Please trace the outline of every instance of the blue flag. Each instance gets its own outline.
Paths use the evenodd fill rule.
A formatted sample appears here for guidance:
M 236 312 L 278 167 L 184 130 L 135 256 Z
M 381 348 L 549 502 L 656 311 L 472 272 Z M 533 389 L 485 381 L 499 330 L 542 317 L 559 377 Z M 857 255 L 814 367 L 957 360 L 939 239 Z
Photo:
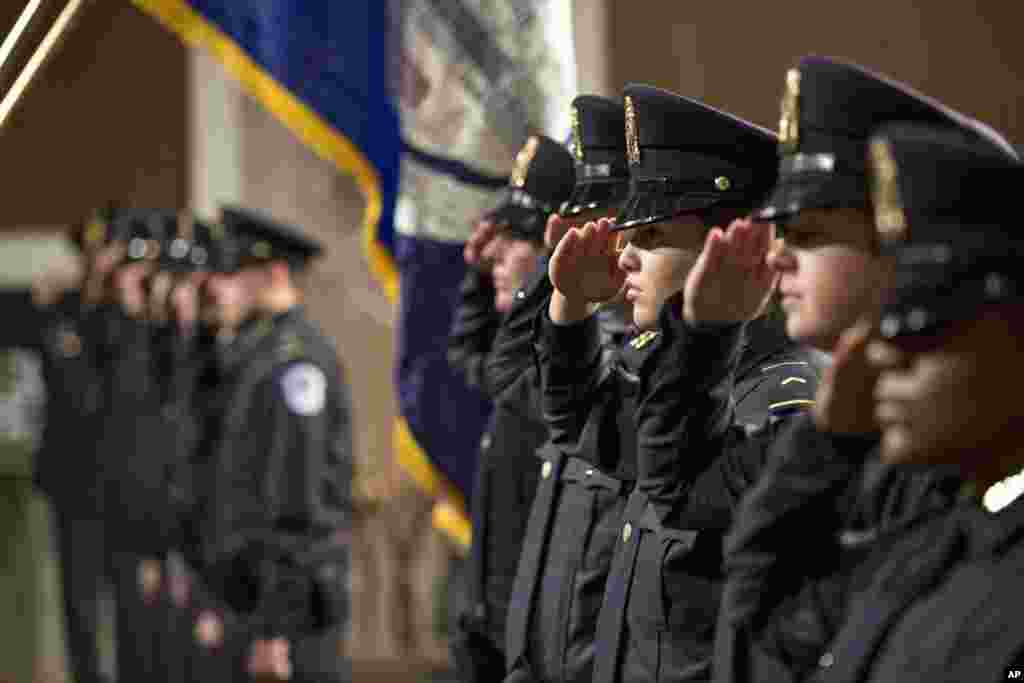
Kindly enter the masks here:
M 402 145 L 398 114 L 389 93 L 388 18 L 386 2 L 321 0 L 134 0 L 135 4 L 152 15 L 189 44 L 211 52 L 244 89 L 272 113 L 302 141 L 341 170 L 353 176 L 366 199 L 364 230 L 371 266 L 392 300 L 397 295 L 398 279 L 393 260 L 393 217 Z

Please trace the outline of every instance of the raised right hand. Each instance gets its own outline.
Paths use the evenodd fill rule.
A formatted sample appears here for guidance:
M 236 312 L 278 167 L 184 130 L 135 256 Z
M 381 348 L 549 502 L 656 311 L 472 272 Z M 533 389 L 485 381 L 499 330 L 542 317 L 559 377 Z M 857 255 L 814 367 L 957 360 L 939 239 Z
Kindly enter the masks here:
M 613 239 L 610 231 L 612 223 L 611 219 L 603 218 L 598 221 L 588 223 L 582 228 L 570 228 L 559 242 L 549 262 L 549 276 L 554 287 L 565 299 L 574 304 L 592 304 L 607 301 L 615 297 L 624 286 L 625 274 L 618 266 L 618 258 L 612 249 Z
M 490 220 L 481 220 L 477 222 L 473 232 L 469 239 L 464 246 L 464 259 L 467 265 L 477 267 L 481 266 L 484 259 L 484 253 L 487 246 L 493 239 L 496 233 L 496 227 Z
M 879 427 L 875 414 L 875 388 L 881 370 L 869 362 L 866 352 L 872 337 L 872 325 L 867 321 L 862 321 L 843 333 L 837 345 L 832 364 L 823 374 L 812 411 L 815 422 L 820 430 L 841 434 L 868 434 L 878 431 Z

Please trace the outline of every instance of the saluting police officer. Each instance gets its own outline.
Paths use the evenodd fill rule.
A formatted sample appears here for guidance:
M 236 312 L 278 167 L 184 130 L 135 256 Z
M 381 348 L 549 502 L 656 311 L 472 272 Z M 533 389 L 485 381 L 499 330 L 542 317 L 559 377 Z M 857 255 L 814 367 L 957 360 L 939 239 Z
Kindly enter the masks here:
M 882 463 L 873 454 L 878 442 L 878 428 L 871 411 L 858 410 L 857 396 L 871 394 L 871 375 L 865 366 L 850 368 L 839 362 L 865 330 L 856 327 L 858 319 L 876 320 L 889 267 L 881 252 L 881 237 L 874 223 L 867 179 L 866 142 L 873 128 L 886 122 L 905 120 L 964 130 L 981 144 L 1013 158 L 1013 151 L 997 133 L 893 80 L 846 62 L 808 56 L 787 74 L 780 121 L 780 179 L 767 204 L 754 215 L 756 220 L 776 223 L 785 240 L 769 254 L 768 263 L 777 274 L 790 338 L 836 354 L 836 365 L 824 375 L 813 409 L 814 419 L 800 418 L 769 445 L 773 451 L 764 474 L 742 503 L 725 544 L 726 583 L 716 644 L 714 673 L 716 681 L 798 681 L 833 661 L 824 655 L 845 607 L 852 569 L 888 529 L 912 523 L 933 510 L 949 507 L 959 482 L 955 472 L 923 472 Z
M 506 616 L 527 517 L 539 477 L 540 462 L 534 454 L 547 438 L 547 427 L 538 409 L 539 385 L 533 364 L 532 321 L 548 293 L 544 237 L 547 218 L 568 198 L 573 189 L 574 159 L 562 145 L 542 135 L 529 138 L 517 157 L 509 185 L 497 207 L 482 218 L 466 248 L 465 257 L 470 268 L 463 283 L 448 348 L 449 362 L 463 371 L 468 383 L 484 390 L 496 406 L 482 438 L 472 501 L 473 531 L 463 604 L 459 610 L 452 650 L 461 681 L 470 682 L 500 680 L 505 672 L 504 640 Z
M 1024 167 L 964 127 L 941 128 L 896 124 L 875 133 L 868 153 L 876 186 L 874 206 L 875 224 L 885 249 L 895 260 L 894 275 L 874 340 L 861 339 L 850 353 L 836 361 L 857 370 L 867 361 L 879 374 L 874 392 L 850 399 L 876 415 L 882 427 L 880 456 L 884 461 L 928 468 L 954 466 L 966 480 L 958 505 L 902 529 L 891 529 L 857 572 L 857 586 L 837 633 L 812 681 L 975 681 L 989 683 L 1019 679 L 1024 665 L 1024 620 L 1019 601 L 1021 572 L 1024 567 L 1024 502 L 1019 496 L 997 511 L 986 509 L 982 496 L 1002 479 L 1024 468 L 1019 445 L 1023 410 L 1005 391 L 1023 377 L 1024 359 L 1019 341 L 1024 329 L 1024 281 L 1020 267 L 1024 245 L 1017 216 L 1018 202 L 1005 188 L 1021 186 Z
M 232 609 L 225 636 L 235 675 L 244 680 L 249 673 L 305 681 L 348 680 L 347 668 L 339 652 L 341 630 L 347 618 L 346 580 L 348 561 L 349 490 L 352 463 L 349 400 L 335 348 L 307 318 L 302 305 L 301 280 L 311 260 L 323 252 L 321 244 L 259 213 L 228 207 L 222 211 L 223 222 L 239 246 L 240 268 L 235 274 L 212 274 L 209 285 L 218 304 L 232 308 L 242 323 L 233 341 L 222 348 L 218 364 L 220 382 L 214 414 L 208 419 L 195 463 L 196 501 L 191 525 L 193 556 L 207 585 Z
M 161 412 L 162 402 L 158 346 L 164 306 L 161 285 L 167 281 L 160 262 L 170 244 L 177 218 L 173 210 L 133 210 L 120 211 L 115 224 L 124 244 L 123 258 L 113 273 L 113 291 L 118 308 L 107 350 L 109 364 L 106 369 L 109 392 L 100 438 L 103 462 L 107 529 L 115 586 L 118 680 L 161 680 L 164 672 L 160 652 L 165 619 L 156 604 L 163 581 L 163 560 L 169 546 L 170 518 L 165 473 L 174 453 L 175 442 L 168 435 Z
M 105 311 L 101 305 L 102 288 L 113 264 L 110 223 L 115 212 L 109 207 L 74 226 L 68 237 L 78 250 L 79 270 L 69 280 L 64 273 L 48 273 L 28 291 L 2 291 L 0 298 L 8 323 L 0 334 L 0 348 L 27 348 L 39 353 L 46 396 L 46 413 L 40 447 L 35 455 L 35 485 L 48 499 L 54 512 L 55 533 L 60 565 L 69 672 L 80 682 L 95 683 L 102 680 L 98 643 L 99 605 L 107 575 L 102 508 L 100 466 L 96 444 L 96 426 L 103 404 L 97 337 Z
M 702 245 L 723 238 L 748 261 L 756 261 L 757 245 L 748 225 L 733 225 L 727 234 L 717 228 L 748 212 L 774 181 L 775 140 L 769 132 L 693 100 L 647 86 L 631 85 L 625 89 L 626 144 L 632 180 L 630 194 L 614 221 L 587 225 L 574 242 L 562 244 L 553 259 L 552 275 L 578 298 L 591 296 L 612 239 L 617 238 L 619 276 L 605 284 L 624 286 L 637 326 L 647 331 L 650 351 L 635 371 L 636 481 L 605 562 L 609 575 L 595 641 L 595 680 L 669 680 L 707 677 L 716 605 L 720 539 L 739 494 L 756 477 L 759 461 L 718 468 L 724 427 L 734 421 L 740 430 L 754 429 L 807 406 L 817 375 L 806 357 L 785 338 L 776 319 L 760 316 L 747 326 L 722 316 L 722 310 L 701 310 L 702 317 L 687 321 L 716 323 L 712 329 L 683 325 L 680 292 L 691 268 L 727 279 L 749 275 L 712 269 L 706 253 L 698 259 Z M 761 289 L 750 303 L 752 317 L 765 312 L 772 279 L 760 272 Z

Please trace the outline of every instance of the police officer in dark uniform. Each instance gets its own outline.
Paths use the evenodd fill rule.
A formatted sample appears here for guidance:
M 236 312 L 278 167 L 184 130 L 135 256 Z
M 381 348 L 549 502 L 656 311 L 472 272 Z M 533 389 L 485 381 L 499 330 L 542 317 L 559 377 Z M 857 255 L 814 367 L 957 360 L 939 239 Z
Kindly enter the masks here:
M 160 303 L 154 285 L 167 275 L 161 272 L 161 256 L 167 252 L 178 218 L 172 210 L 134 210 L 120 211 L 115 226 L 124 244 L 124 256 L 112 275 L 117 309 L 106 346 L 108 396 L 99 440 L 103 455 L 104 499 L 109 503 L 105 514 L 115 589 L 118 680 L 161 680 L 164 671 L 159 654 L 164 619 L 152 603 L 157 600 L 163 580 L 163 559 L 170 544 L 171 521 L 165 474 L 175 451 L 162 412 L 161 382 L 158 365 L 162 314 L 153 307 Z
M 688 282 L 686 303 L 677 295 L 661 311 L 659 343 L 639 372 L 637 482 L 628 502 L 599 620 L 595 681 L 707 680 L 721 580 L 721 540 L 740 496 L 757 477 L 762 461 L 758 458 L 735 458 L 730 440 L 773 426 L 809 406 L 818 376 L 809 356 L 786 338 L 776 316 L 764 315 L 770 303 L 772 277 L 763 262 L 769 239 L 737 219 L 749 212 L 775 180 L 775 137 L 764 130 L 695 101 L 646 86 L 627 86 L 627 147 L 632 149 L 633 189 L 612 230 L 631 242 L 619 260 L 631 276 L 643 270 L 649 252 L 663 245 L 658 230 L 692 232 L 694 245 L 707 244 L 688 278 L 707 288 L 712 279 L 734 291 L 700 295 L 701 289 Z M 744 255 L 744 267 L 727 269 L 711 250 L 728 242 L 731 253 Z M 729 280 L 759 282 L 751 297 Z M 727 232 L 713 226 L 731 224 Z
M 0 335 L 0 348 L 24 348 L 39 353 L 46 395 L 46 414 L 40 446 L 35 455 L 35 485 L 48 498 L 54 512 L 55 532 L 60 563 L 69 672 L 79 681 L 92 683 L 103 680 L 99 658 L 98 630 L 100 598 L 107 575 L 102 516 L 101 481 L 95 429 L 103 404 L 102 387 L 96 341 L 104 310 L 100 305 L 101 286 L 105 281 L 112 261 L 107 250 L 111 236 L 109 225 L 115 211 L 105 208 L 76 226 L 69 237 L 78 249 L 83 269 L 80 281 L 68 289 L 50 273 L 30 291 L 2 291 L 0 298 L 8 322 Z
M 223 349 L 218 364 L 220 383 L 215 414 L 207 422 L 195 460 L 196 504 L 190 527 L 192 558 L 206 582 L 233 612 L 225 624 L 226 655 L 237 675 L 244 681 L 248 673 L 307 681 L 348 680 L 347 666 L 339 655 L 340 631 L 348 618 L 346 589 L 351 459 L 349 399 L 335 348 L 305 316 L 298 282 L 311 259 L 323 252 L 320 244 L 260 214 L 231 207 L 223 211 L 223 222 L 239 245 L 241 269 L 233 275 L 213 274 L 209 286 L 220 305 L 235 306 L 243 322 L 234 341 Z
M 824 376 L 813 410 L 814 418 L 801 418 L 768 444 L 774 451 L 759 482 L 744 499 L 725 544 L 726 582 L 716 643 L 714 674 L 718 681 L 786 681 L 806 678 L 815 668 L 832 663 L 823 653 L 843 613 L 852 570 L 880 535 L 951 504 L 960 482 L 954 473 L 932 470 L 924 473 L 881 462 L 871 454 L 879 442 L 873 412 L 856 409 L 858 395 L 871 395 L 871 374 L 865 366 L 843 373 L 835 372 L 854 344 L 863 342 L 864 330 L 856 322 L 876 318 L 888 267 L 881 254 L 866 179 L 866 143 L 872 129 L 888 121 L 908 120 L 964 130 L 981 144 L 1013 157 L 1012 149 L 995 132 L 894 81 L 851 64 L 809 56 L 787 74 L 780 124 L 780 182 L 755 219 L 776 222 L 785 241 L 769 255 L 769 264 L 779 274 L 789 336 L 836 355 L 835 366 Z
M 465 252 L 469 266 L 449 342 L 448 357 L 453 366 L 462 370 L 469 384 L 483 390 L 496 405 L 482 439 L 472 502 L 473 532 L 462 608 L 458 614 L 452 650 L 461 681 L 499 681 L 505 673 L 504 639 L 506 615 L 525 525 L 539 476 L 540 462 L 534 454 L 547 438 L 547 428 L 538 409 L 539 385 L 533 365 L 532 322 L 548 291 L 543 235 L 548 216 L 568 198 L 573 189 L 574 159 L 564 147 L 550 138 L 539 136 L 530 138 L 519 154 L 511 182 L 498 206 L 481 220 Z
M 171 448 L 164 466 L 164 484 L 166 511 L 166 545 L 153 568 L 154 575 L 159 568 L 159 581 L 144 587 L 149 593 L 143 595 L 150 619 L 162 624 L 156 639 L 154 667 L 160 680 L 175 683 L 205 679 L 198 667 L 193 667 L 194 653 L 193 624 L 194 582 L 180 553 L 184 516 L 188 513 L 192 488 L 189 463 L 199 439 L 199 382 L 215 356 L 215 336 L 201 318 L 199 294 L 212 269 L 224 268 L 223 250 L 214 238 L 215 227 L 185 212 L 179 212 L 175 231 L 161 253 L 159 263 L 163 280 L 150 287 L 151 306 L 154 329 L 154 373 L 160 404 L 160 422 L 153 429 L 151 438 L 164 440 Z M 216 226 L 219 235 L 224 228 Z
M 870 145 L 876 224 L 887 251 L 894 255 L 895 273 L 879 325 L 880 340 L 869 342 L 865 354 L 879 374 L 875 393 L 864 402 L 873 406 L 882 427 L 881 460 L 927 468 L 953 465 L 966 480 L 958 505 L 902 529 L 891 529 L 856 572 L 855 586 L 841 625 L 812 681 L 1002 681 L 1020 679 L 1024 665 L 1024 616 L 1019 608 L 1020 575 L 1024 564 L 1024 504 L 1017 491 L 998 508 L 981 497 L 1024 466 L 1019 447 L 1020 404 L 1005 394 L 1006 388 L 1016 386 L 1024 365 L 1019 341 L 1024 317 L 1021 258 L 1024 253 L 1015 196 L 1004 189 L 1020 186 L 1024 169 L 1012 156 L 978 142 L 975 131 L 896 124 L 877 133 Z

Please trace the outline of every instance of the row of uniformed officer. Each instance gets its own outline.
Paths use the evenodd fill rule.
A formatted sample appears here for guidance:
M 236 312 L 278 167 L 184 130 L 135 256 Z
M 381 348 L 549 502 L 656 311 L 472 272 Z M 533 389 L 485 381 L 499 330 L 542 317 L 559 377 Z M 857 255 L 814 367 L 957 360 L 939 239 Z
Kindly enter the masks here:
M 100 680 L 96 640 L 96 588 L 106 575 L 115 587 L 118 680 L 248 680 L 251 674 L 307 680 L 347 680 L 339 652 L 340 630 L 347 618 L 348 514 L 351 459 L 348 397 L 335 349 L 306 318 L 301 305 L 301 280 L 308 264 L 323 248 L 299 233 L 253 212 L 226 208 L 219 224 L 208 224 L 174 212 L 113 209 L 99 214 L 74 232 L 85 266 L 81 279 L 65 292 L 44 285 L 32 294 L 7 295 L 5 303 L 22 324 L 10 327 L 21 334 L 4 340 L 7 346 L 29 346 L 42 352 L 49 400 L 45 433 L 37 464 L 37 480 L 57 511 L 72 673 L 80 680 Z
M 605 681 L 976 680 L 998 680 L 1024 651 L 1024 638 L 1009 632 L 1020 619 L 1005 606 L 1018 563 L 1016 513 L 988 516 L 965 491 L 979 491 L 1023 465 L 1011 444 L 1018 411 L 996 399 L 998 365 L 985 354 L 985 342 L 1009 355 L 1018 312 L 1015 260 L 1022 253 L 994 188 L 1019 181 L 1017 153 L 996 132 L 886 77 L 840 61 L 809 56 L 787 74 L 778 136 L 696 101 L 642 85 L 624 91 L 624 151 L 631 183 L 626 201 L 591 205 L 607 216 L 584 225 L 549 219 L 548 299 L 536 311 L 534 344 L 547 442 L 540 448 L 507 440 L 500 456 L 543 462 L 527 526 L 480 524 L 477 513 L 495 493 L 493 481 L 475 501 L 475 562 L 498 536 L 506 553 L 521 553 L 504 633 L 508 681 Z M 574 101 L 577 186 L 614 185 L 615 158 L 586 162 L 596 97 Z M 600 343 L 597 312 L 618 296 L 629 302 L 639 334 L 624 348 Z M 535 200 L 561 183 L 534 160 L 538 190 L 522 191 L 538 142 L 529 142 L 518 159 L 511 195 L 550 215 L 555 207 Z M 501 626 L 485 596 L 474 604 L 489 642 L 477 649 L 497 657 Z M 988 419 L 956 385 L 991 390 L 994 418 Z M 817 353 L 835 354 L 835 362 L 818 387 Z M 475 575 L 478 592 L 495 570 L 485 561 Z M 497 229 L 512 230 L 517 216 L 504 216 Z M 987 590 L 985 572 L 993 572 L 998 592 Z M 959 277 L 970 284 L 962 296 L 954 289 Z M 535 281 L 521 296 L 543 291 Z M 919 127 L 885 129 L 897 121 Z

